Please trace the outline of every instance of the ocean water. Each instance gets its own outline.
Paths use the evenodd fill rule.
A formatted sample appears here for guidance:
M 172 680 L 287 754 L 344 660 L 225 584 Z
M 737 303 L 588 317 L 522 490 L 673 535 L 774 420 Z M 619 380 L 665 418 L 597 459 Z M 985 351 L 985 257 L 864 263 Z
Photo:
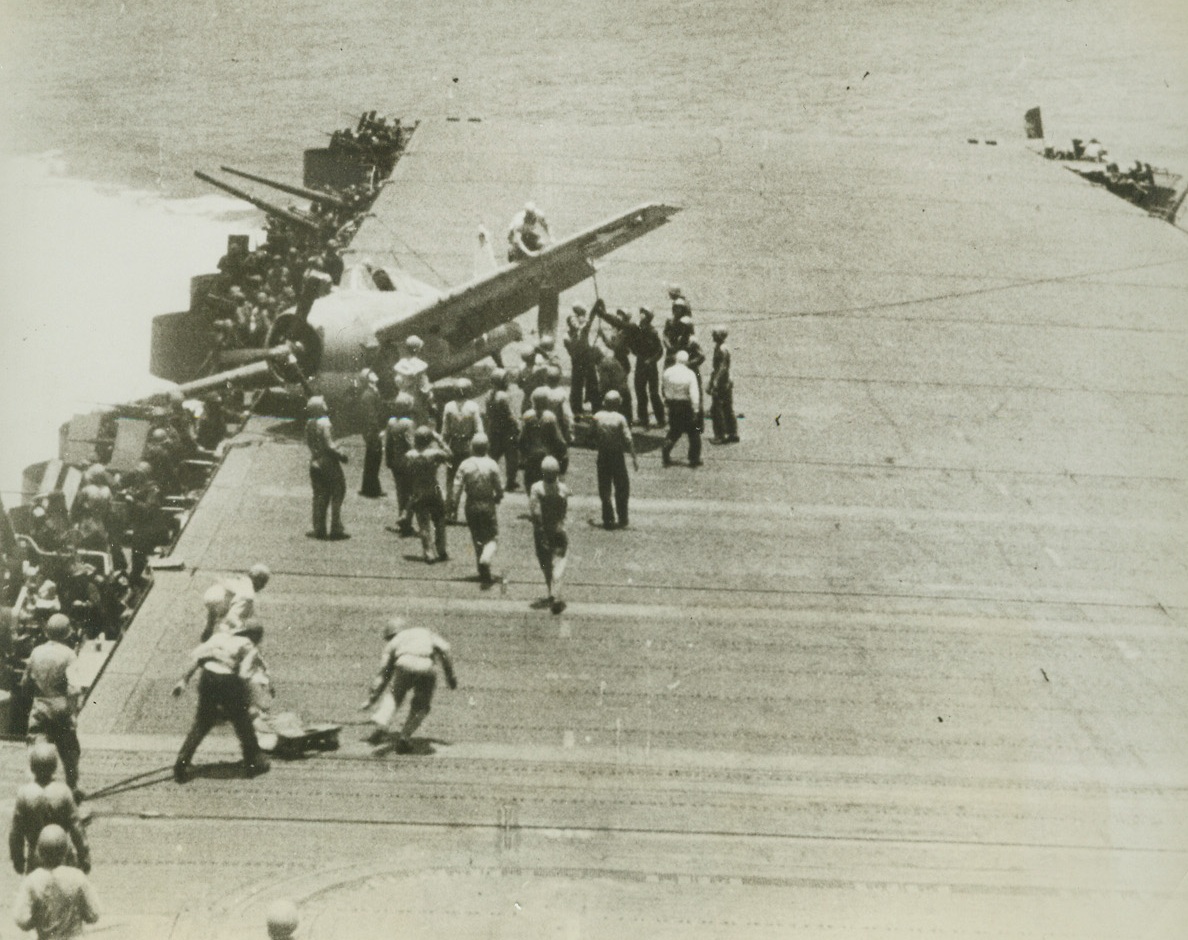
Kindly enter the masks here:
M 855 137 L 1019 137 L 1024 109 L 1042 104 L 1050 140 L 1095 135 L 1120 152 L 1188 172 L 1188 4 L 1174 0 L 1121 4 L 1098 0 L 836 0 L 829 2 L 670 0 L 462 0 L 450 5 L 418 0 L 313 0 L 164 3 L 153 0 L 0 0 L 0 429 L 0 489 L 11 502 L 21 466 L 54 453 L 58 423 L 95 402 L 113 400 L 146 382 L 150 316 L 186 306 L 189 276 L 214 265 L 229 233 L 258 227 L 258 217 L 194 180 L 191 171 L 229 161 L 281 178 L 296 179 L 300 151 L 368 107 L 414 119 L 445 114 L 561 124 L 681 126 L 728 134 L 805 133 Z

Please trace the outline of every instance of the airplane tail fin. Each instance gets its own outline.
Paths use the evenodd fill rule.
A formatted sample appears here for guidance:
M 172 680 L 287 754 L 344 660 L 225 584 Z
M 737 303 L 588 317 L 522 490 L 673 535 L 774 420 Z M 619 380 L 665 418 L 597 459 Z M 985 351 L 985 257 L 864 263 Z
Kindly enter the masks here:
M 474 279 L 478 280 L 494 274 L 497 269 L 497 265 L 490 234 L 485 227 L 479 226 L 478 235 L 474 259 Z

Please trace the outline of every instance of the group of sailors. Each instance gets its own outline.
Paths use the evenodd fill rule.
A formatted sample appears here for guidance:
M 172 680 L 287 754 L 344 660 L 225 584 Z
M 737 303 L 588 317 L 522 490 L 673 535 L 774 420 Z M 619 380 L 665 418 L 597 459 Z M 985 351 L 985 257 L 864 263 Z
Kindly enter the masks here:
M 213 336 L 215 353 L 231 349 L 264 347 L 273 324 L 279 314 L 295 307 L 310 272 L 318 272 L 331 283 L 338 284 L 344 268 L 340 253 L 345 242 L 338 233 L 311 242 L 297 226 L 275 222 L 270 225 L 266 240 L 254 249 L 249 249 L 247 236 L 230 236 L 227 253 L 218 262 L 219 274 L 202 302 Z M 212 360 L 211 372 L 220 366 Z
M 571 359 L 573 379 L 570 388 L 570 409 L 580 416 L 588 405 L 593 412 L 601 407 L 604 395 L 612 390 L 618 394 L 618 409 L 631 424 L 634 416 L 641 428 L 649 429 L 653 415 L 657 427 L 669 426 L 673 441 L 692 430 L 690 445 L 699 448 L 704 425 L 705 394 L 709 395 L 713 442 L 725 444 L 739 442 L 733 399 L 732 363 L 726 327 L 715 327 L 711 332 L 714 345 L 706 369 L 707 355 L 695 331 L 691 307 L 680 286 L 669 287 L 671 314 L 658 332 L 651 309 L 641 306 L 634 321 L 622 307 L 610 314 L 602 298 L 596 301 L 590 311 L 576 305 L 566 322 L 567 335 L 565 345 Z M 664 401 L 689 401 L 696 419 L 691 422 L 680 416 L 675 433 Z M 678 362 L 697 378 L 693 388 L 683 370 L 674 373 L 665 389 L 660 378 Z M 710 374 L 703 388 L 702 376 L 706 370 Z M 528 383 L 536 380 L 530 368 Z
M 408 136 L 399 119 L 391 121 L 372 112 L 362 115 L 357 127 L 336 131 L 331 138 L 330 150 L 345 150 L 374 169 L 368 182 L 342 187 L 322 186 L 322 190 L 335 198 L 335 203 L 313 201 L 304 217 L 309 224 L 302 225 L 282 215 L 268 215 L 265 241 L 250 250 L 247 236 L 230 236 L 227 251 L 218 264 L 219 274 L 200 302 L 207 315 L 214 340 L 214 352 L 209 371 L 218 369 L 217 354 L 227 350 L 264 347 L 276 316 L 297 306 L 311 273 L 316 273 L 323 283 L 338 285 L 344 269 L 341 253 L 379 192 Z
M 333 152 L 344 152 L 374 167 L 373 180 L 387 179 L 394 167 L 396 156 L 405 145 L 409 131 L 398 117 L 389 118 L 372 111 L 363 114 L 354 128 L 340 129 L 331 134 L 329 149 Z
M 90 879 L 92 852 L 81 805 L 86 796 L 79 787 L 80 748 L 76 727 L 79 692 L 71 682 L 78 658 L 72 646 L 70 619 L 59 613 L 48 619 L 45 640 L 33 650 L 24 679 L 35 695 L 27 736 L 28 778 L 16 788 L 9 831 L 10 861 L 21 879 L 12 911 L 17 926 L 43 937 L 75 937 L 101 917 L 98 900 Z M 195 751 L 218 722 L 229 721 L 240 743 L 245 777 L 255 777 L 271 769 L 262 738 L 269 731 L 272 685 L 262 651 L 264 628 L 256 613 L 256 599 L 271 580 L 268 566 L 256 563 L 247 571 L 220 580 L 205 590 L 206 623 L 181 678 L 169 693 L 179 699 L 197 675 L 195 714 L 172 769 L 175 781 L 183 785 L 193 778 Z M 369 685 L 362 709 L 371 710 L 369 743 L 390 745 L 400 754 L 414 751 L 413 735 L 430 712 L 439 669 L 451 689 L 458 688 L 448 642 L 434 631 L 394 618 L 384 626 L 380 668 Z M 397 725 L 397 716 L 407 698 L 409 704 L 404 720 Z
M 1102 184 L 1116 194 L 1136 204 L 1143 204 L 1157 187 L 1155 171 L 1151 164 L 1136 159 L 1131 167 L 1123 171 L 1117 162 L 1110 161 L 1107 149 L 1094 137 L 1086 143 L 1081 139 L 1073 138 L 1071 151 L 1049 146 L 1044 148 L 1043 155 L 1050 160 L 1085 161 L 1105 164 L 1104 169 L 1081 173 L 1092 181 Z
M 392 476 L 397 513 L 392 532 L 419 537 L 425 563 L 449 560 L 447 526 L 457 522 L 463 504 L 481 584 L 494 583 L 493 563 L 498 537 L 497 508 L 505 492 L 520 490 L 522 477 L 536 531 L 537 555 L 546 580 L 548 605 L 560 610 L 567 541 L 564 529 L 570 449 L 582 435 L 594 445 L 604 528 L 626 528 L 629 518 L 628 457 L 637 466 L 632 426 L 668 428 L 661 449 L 664 467 L 674 465 L 673 452 L 682 437 L 688 440 L 688 466 L 700 467 L 705 391 L 709 394 L 714 443 L 738 443 L 728 330 L 714 328 L 712 358 L 707 358 L 695 334 L 689 302 L 679 287 L 671 288 L 672 315 L 660 333 L 646 307 L 634 322 L 622 309 L 610 315 L 600 299 L 589 312 L 577 305 L 568 320 L 566 342 L 574 379 L 567 389 L 553 339 L 547 336 L 523 355 L 523 368 L 515 373 L 499 367 L 490 374 L 490 390 L 480 398 L 469 378 L 431 384 L 420 338 L 412 336 L 405 341 L 403 353 L 384 380 L 371 369 L 362 370 L 357 389 L 365 445 L 360 496 L 382 497 L 381 470 L 386 465 Z M 336 442 L 326 400 L 318 395 L 308 399 L 305 438 L 310 455 L 313 539 L 348 538 L 342 517 L 348 453 Z M 701 371 L 710 373 L 704 392 Z
M 16 873 L 23 876 L 12 912 L 19 929 L 35 931 L 40 938 L 79 937 L 85 924 L 97 923 L 100 911 L 89 877 L 93 858 L 80 807 L 85 795 L 79 787 L 80 746 L 75 725 L 80 693 L 72 682 L 78 659 L 72 644 L 72 626 L 66 614 L 56 613 L 47 620 L 44 641 L 31 651 L 23 680 L 33 696 L 27 731 L 29 779 L 17 788 L 9 832 L 10 859 Z M 172 694 L 179 696 L 192 673 L 201 671 L 198 710 L 190 732 L 182 746 L 173 775 L 183 783 L 188 777 L 189 759 L 207 732 L 220 720 L 229 719 L 241 739 L 249 775 L 267 770 L 249 715 L 249 688 L 255 680 L 252 673 L 268 674 L 257 651 L 263 632 L 251 618 L 255 592 L 263 589 L 269 578 L 268 568 L 258 564 L 241 577 L 233 577 L 207 592 L 208 628 L 192 666 Z
M 1114 193 L 1132 202 L 1140 203 L 1148 197 L 1156 187 L 1155 172 L 1150 164 L 1136 160 L 1133 166 L 1125 171 L 1121 170 L 1118 164 L 1112 162 L 1107 164 L 1101 182 Z
M 78 487 L 71 498 L 59 487 L 8 513 L 13 539 L 4 548 L 3 567 L 11 575 L 0 611 L 0 686 L 11 694 L 9 733 L 23 733 L 27 716 L 36 712 L 36 697 L 27 677 L 32 654 L 52 634 L 52 624 L 66 624 L 65 644 L 77 649 L 88 639 L 118 639 L 151 580 L 147 560 L 159 547 L 170 544 L 179 532 L 179 516 L 192 492 L 202 487 L 213 470 L 215 450 L 225 436 L 229 414 L 219 393 L 211 393 L 204 401 L 120 410 L 149 419 L 150 426 L 139 463 L 121 472 L 98 461 L 82 469 Z M 113 442 L 105 437 L 98 442 L 97 457 L 110 459 Z M 106 414 L 100 433 L 115 418 Z
M 268 771 L 271 765 L 265 752 L 274 748 L 281 716 L 272 716 L 273 687 L 262 649 L 264 627 L 256 611 L 256 600 L 270 581 L 271 571 L 259 562 L 245 572 L 232 575 L 211 585 L 202 596 L 207 614 L 199 645 L 192 651 L 185 673 L 171 691 L 173 698 L 182 696 L 194 676 L 198 675 L 196 714 L 172 768 L 175 781 L 184 784 L 193 778 L 196 749 L 219 720 L 230 722 L 240 742 L 245 776 L 253 777 Z M 457 687 L 448 642 L 426 627 L 409 626 L 403 618 L 393 618 L 382 628 L 384 647 L 380 669 L 371 683 L 362 710 L 372 710 L 373 731 L 367 740 L 376 745 L 391 737 L 398 753 L 412 751 L 411 737 L 429 713 L 435 684 L 435 669 L 440 667 L 452 689 Z M 398 733 L 393 733 L 394 720 L 409 691 L 412 695 L 408 713 Z
M 1050 146 L 1045 147 L 1043 155 L 1049 159 L 1100 162 L 1105 162 L 1109 152 L 1097 138 L 1092 138 L 1086 143 L 1082 138 L 1073 138 L 1071 142 L 1071 150 L 1066 150 Z
M 91 545 L 108 555 L 126 589 L 121 627 L 140 592 L 130 590 L 128 577 L 142 579 L 145 553 L 176 534 L 176 520 L 162 509 L 161 494 L 173 491 L 179 476 L 177 463 L 200 448 L 199 441 L 218 446 L 227 428 L 201 430 L 190 409 L 158 408 L 142 463 L 121 475 L 97 463 L 87 468 L 71 506 L 59 489 L 32 508 L 32 527 L 14 540 L 35 546 L 20 559 L 27 581 L 23 593 L 29 600 L 14 607 L 0 606 L 0 639 L 15 725 L 5 731 L 26 736 L 29 777 L 16 791 L 9 833 L 10 861 L 22 879 L 12 911 L 18 927 L 44 937 L 74 937 L 100 917 L 90 880 L 91 853 L 80 805 L 86 796 L 79 786 L 81 751 L 76 722 L 84 690 L 78 686 L 78 650 L 86 637 L 95 635 L 80 611 L 80 597 L 102 585 L 94 567 L 82 561 L 80 546 Z M 208 617 L 208 635 L 216 619 L 225 626 L 237 618 L 246 635 L 260 642 L 250 618 L 254 593 L 268 584 L 268 569 L 260 565 L 220 586 L 216 604 L 205 598 L 218 617 Z M 222 707 L 212 713 L 208 695 L 205 730 L 228 713 Z M 183 747 L 195 748 L 202 737 L 193 731 Z

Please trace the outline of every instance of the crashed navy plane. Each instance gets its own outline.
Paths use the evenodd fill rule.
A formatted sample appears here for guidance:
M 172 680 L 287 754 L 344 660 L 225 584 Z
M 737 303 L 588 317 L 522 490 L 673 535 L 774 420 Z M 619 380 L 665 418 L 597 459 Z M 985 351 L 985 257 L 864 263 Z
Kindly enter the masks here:
M 274 319 L 263 348 L 229 350 L 220 360 L 235 367 L 181 382 L 182 392 L 193 395 L 231 382 L 240 386 L 278 384 L 321 393 L 333 404 L 349 392 L 360 370 L 368 367 L 383 375 L 395 363 L 402 343 L 413 334 L 422 338 L 431 380 L 445 379 L 488 357 L 498 357 L 504 347 L 523 338 L 516 318 L 537 307 L 539 335 L 552 335 L 556 328 L 559 295 L 594 275 L 596 261 L 665 224 L 681 209 L 662 203 L 645 203 L 621 212 L 543 248 L 539 254 L 502 267 L 496 263 L 489 233 L 480 229 L 475 275 L 470 281 L 443 291 L 417 278 L 389 259 L 383 262 L 355 253 L 335 286 L 321 271 L 309 274 L 297 304 Z M 155 318 L 153 344 L 154 372 L 165 379 L 182 380 L 205 344 L 184 341 L 203 338 L 200 310 Z M 197 176 L 289 223 L 305 224 L 306 217 L 254 197 L 200 171 Z M 225 170 L 311 200 L 331 200 L 322 190 L 289 186 L 224 166 Z

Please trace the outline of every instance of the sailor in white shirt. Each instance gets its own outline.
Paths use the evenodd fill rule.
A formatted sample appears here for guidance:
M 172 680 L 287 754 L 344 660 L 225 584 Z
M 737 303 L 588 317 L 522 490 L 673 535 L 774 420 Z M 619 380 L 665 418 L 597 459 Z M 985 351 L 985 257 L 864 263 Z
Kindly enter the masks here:
M 508 261 L 514 262 L 538 255 L 548 244 L 551 237 L 546 219 L 533 203 L 529 202 L 525 205 L 524 209 L 513 218 L 508 230 Z
M 434 416 L 427 362 L 419 357 L 424 344 L 420 338 L 414 335 L 407 338 L 405 342 L 405 353 L 393 366 L 393 378 L 398 392 L 409 395 L 413 401 L 413 412 L 411 416 L 417 424 L 428 423 L 429 417 Z
M 698 414 L 700 407 L 700 385 L 697 375 L 688 367 L 689 355 L 685 350 L 676 352 L 674 364 L 664 371 L 661 384 L 663 397 L 668 408 L 669 428 L 662 452 L 664 466 L 672 466 L 671 452 L 678 439 L 683 435 L 687 435 L 689 440 L 689 467 L 701 466 L 701 437 L 698 425 Z

